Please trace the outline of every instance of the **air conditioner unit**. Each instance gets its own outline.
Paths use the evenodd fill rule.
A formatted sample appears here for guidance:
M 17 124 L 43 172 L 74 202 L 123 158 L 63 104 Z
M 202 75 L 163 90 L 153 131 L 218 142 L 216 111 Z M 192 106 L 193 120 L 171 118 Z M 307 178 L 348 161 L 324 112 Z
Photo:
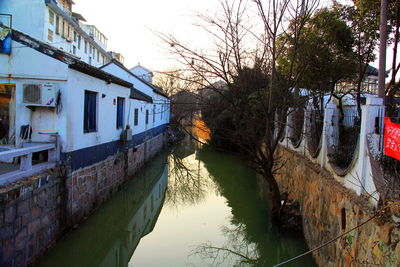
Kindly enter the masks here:
M 23 84 L 23 101 L 27 106 L 56 107 L 56 102 L 58 91 L 55 84 L 48 83 L 42 84 Z

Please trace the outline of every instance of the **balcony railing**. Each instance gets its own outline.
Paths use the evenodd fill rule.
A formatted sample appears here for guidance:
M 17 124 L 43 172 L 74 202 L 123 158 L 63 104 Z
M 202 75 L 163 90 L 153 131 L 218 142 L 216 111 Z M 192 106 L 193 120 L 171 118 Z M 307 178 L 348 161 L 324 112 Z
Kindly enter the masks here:
M 14 182 L 20 179 L 39 174 L 44 171 L 55 167 L 59 157 L 59 152 L 56 143 L 25 143 L 22 148 L 17 148 L 9 146 L 0 146 L 0 186 Z M 33 153 L 42 152 L 47 150 L 47 161 L 34 164 L 32 158 Z

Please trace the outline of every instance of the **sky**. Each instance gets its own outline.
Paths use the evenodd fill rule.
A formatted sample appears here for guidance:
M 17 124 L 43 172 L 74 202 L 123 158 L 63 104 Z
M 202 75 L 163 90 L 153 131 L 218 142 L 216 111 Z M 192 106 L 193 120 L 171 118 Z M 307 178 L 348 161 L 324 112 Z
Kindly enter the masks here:
M 211 15 L 216 13 L 219 6 L 219 0 L 144 0 L 140 1 L 136 0 L 75 0 L 76 5 L 73 5 L 73 11 L 81 14 L 87 21 L 86 23 L 95 25 L 108 39 L 108 50 L 122 53 L 125 59 L 124 65 L 129 68 L 135 67 L 138 63 L 147 68 L 154 71 L 162 71 L 176 66 L 177 64 L 166 51 L 167 45 L 162 42 L 154 33 L 159 32 L 167 34 L 172 34 L 180 40 L 195 46 L 199 47 L 207 45 L 207 36 L 194 25 L 196 19 L 195 15 L 199 13 Z M 390 58 L 392 53 L 391 49 L 388 49 L 387 62 L 386 70 L 390 68 Z M 378 59 L 370 64 L 378 68 Z M 328 0 L 323 0 L 324 5 L 327 5 Z
M 86 23 L 95 25 L 108 39 L 108 50 L 121 53 L 125 58 L 125 66 L 131 68 L 139 63 L 143 66 L 152 70 L 159 71 L 164 70 L 173 66 L 174 62 L 168 59 L 171 57 L 165 53 L 165 44 L 160 41 L 156 36 L 155 32 L 169 33 L 183 40 L 189 40 L 194 43 L 203 42 L 204 37 L 192 28 L 196 12 L 210 12 L 215 9 L 218 4 L 218 0 L 202 0 L 198 1 L 188 0 L 144 0 L 140 1 L 134 0 L 75 0 L 75 5 L 73 5 L 73 11 L 81 14 L 87 21 Z

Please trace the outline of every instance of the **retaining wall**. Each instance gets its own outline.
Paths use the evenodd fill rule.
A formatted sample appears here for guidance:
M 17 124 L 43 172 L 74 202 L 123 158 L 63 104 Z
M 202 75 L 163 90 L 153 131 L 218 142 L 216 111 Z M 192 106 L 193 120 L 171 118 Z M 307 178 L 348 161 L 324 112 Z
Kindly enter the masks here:
M 289 199 L 299 201 L 300 206 L 303 217 L 303 231 L 310 250 L 345 232 L 373 216 L 376 210 L 366 197 L 357 195 L 354 191 L 343 186 L 340 182 L 335 180 L 330 173 L 308 159 L 305 156 L 282 147 L 280 147 L 278 152 L 286 164 L 276 176 L 282 193 L 287 191 Z M 314 257 L 319 266 L 400 266 L 400 225 L 392 222 L 383 212 L 381 215 L 373 219 L 364 225 L 318 251 L 314 253 Z
M 65 231 L 76 224 L 82 222 L 95 209 L 115 192 L 124 183 L 149 160 L 162 149 L 165 143 L 165 135 L 161 134 L 136 147 L 118 152 L 102 161 L 87 167 L 71 172 L 64 166 L 57 167 L 42 174 L 0 188 L 0 266 L 25 266 L 34 262 L 39 257 L 60 238 Z

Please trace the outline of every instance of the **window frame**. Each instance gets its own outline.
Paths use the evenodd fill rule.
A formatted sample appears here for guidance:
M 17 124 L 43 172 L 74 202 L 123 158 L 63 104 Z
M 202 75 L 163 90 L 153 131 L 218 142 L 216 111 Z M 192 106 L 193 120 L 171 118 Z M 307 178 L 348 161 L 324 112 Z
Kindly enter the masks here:
M 55 13 L 50 9 L 49 10 L 49 14 L 48 12 L 49 18 L 49 24 L 54 26 L 54 21 L 55 23 L 54 17 Z
M 139 124 L 139 110 L 140 109 L 136 108 L 134 110 L 134 126 L 138 126 Z
M 118 129 L 122 129 L 124 126 L 124 112 L 125 102 L 125 98 L 121 97 L 117 97 L 117 104 L 116 121 L 116 128 Z
M 55 28 L 56 35 L 57 33 L 59 36 L 60 32 L 60 19 L 58 15 L 54 15 L 56 16 L 55 19 L 55 25 L 56 23 Z
M 156 106 L 154 103 L 153 108 L 153 125 L 155 123 L 156 119 Z
M 50 29 L 48 29 L 48 38 L 47 38 L 49 42 L 53 42 L 54 40 L 54 32 Z
M 84 96 L 83 127 L 83 132 L 85 133 L 89 133 L 96 132 L 98 131 L 98 127 L 97 123 L 98 123 L 97 117 L 98 111 L 98 93 L 93 91 L 85 90 L 84 92 Z M 89 97 L 92 98 L 91 100 L 92 105 L 94 105 L 94 111 L 90 110 Z

